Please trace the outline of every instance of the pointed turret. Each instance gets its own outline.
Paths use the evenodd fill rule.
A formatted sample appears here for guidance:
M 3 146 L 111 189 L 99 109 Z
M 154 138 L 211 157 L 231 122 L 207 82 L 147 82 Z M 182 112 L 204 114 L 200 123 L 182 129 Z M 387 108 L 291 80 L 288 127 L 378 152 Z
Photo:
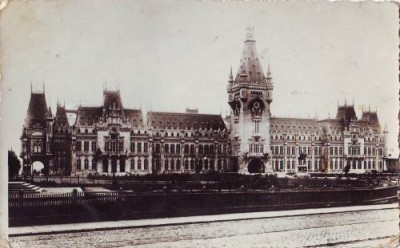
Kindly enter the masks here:
M 232 67 L 231 65 L 230 71 L 229 80 L 228 81 L 230 85 L 234 82 L 233 78 Z
M 38 125 L 42 127 L 46 127 L 46 120 L 47 118 L 51 118 L 52 116 L 47 105 L 44 93 L 39 93 L 31 92 L 31 95 L 29 104 L 26 117 L 25 120 L 25 127 L 28 128 Z
M 117 89 L 117 91 L 112 91 L 106 90 L 103 92 L 104 100 L 103 106 L 104 112 L 104 116 L 102 117 L 106 119 L 109 117 L 125 119 L 125 116 L 121 98 L 120 93 Z
M 273 90 L 272 73 L 271 75 L 270 65 L 268 65 L 267 78 L 266 77 L 267 89 L 266 100 L 268 103 L 269 105 L 272 102 L 273 96 L 272 94 Z
M 388 135 L 389 131 L 388 130 L 387 123 L 385 123 L 383 134 L 384 134 L 384 149 L 383 147 L 384 153 L 384 157 L 387 157 L 388 155 Z
M 260 63 L 259 58 L 256 47 L 256 42 L 254 39 L 254 34 L 253 32 L 254 28 L 247 28 L 246 38 L 245 42 L 242 56 L 235 80 L 236 83 L 240 82 L 263 83 L 265 82 L 265 76 L 262 67 Z

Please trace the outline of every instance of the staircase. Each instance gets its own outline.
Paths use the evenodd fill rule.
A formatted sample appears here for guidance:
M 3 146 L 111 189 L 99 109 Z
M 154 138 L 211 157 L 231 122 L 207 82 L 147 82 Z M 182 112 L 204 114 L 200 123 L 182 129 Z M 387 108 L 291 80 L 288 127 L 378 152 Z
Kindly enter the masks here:
M 43 189 L 37 186 L 24 182 L 9 182 L 8 185 L 8 192 L 14 194 L 19 192 L 22 191 L 25 193 L 41 193 Z

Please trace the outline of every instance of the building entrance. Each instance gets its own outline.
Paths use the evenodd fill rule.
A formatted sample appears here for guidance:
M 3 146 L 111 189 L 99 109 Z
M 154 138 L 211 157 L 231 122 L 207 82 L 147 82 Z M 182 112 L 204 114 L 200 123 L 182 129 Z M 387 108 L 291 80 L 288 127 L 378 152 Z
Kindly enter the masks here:
M 255 158 L 251 160 L 248 165 L 248 172 L 251 173 L 265 173 L 265 166 L 263 162 L 259 159 L 257 158 Z

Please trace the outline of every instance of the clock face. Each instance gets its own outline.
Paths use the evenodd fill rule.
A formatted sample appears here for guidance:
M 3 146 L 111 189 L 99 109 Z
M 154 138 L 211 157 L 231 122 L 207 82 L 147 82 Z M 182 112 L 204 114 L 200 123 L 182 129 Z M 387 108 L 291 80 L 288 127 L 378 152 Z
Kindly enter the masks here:
M 258 109 L 260 108 L 260 103 L 258 102 L 254 102 L 253 104 L 253 108 Z

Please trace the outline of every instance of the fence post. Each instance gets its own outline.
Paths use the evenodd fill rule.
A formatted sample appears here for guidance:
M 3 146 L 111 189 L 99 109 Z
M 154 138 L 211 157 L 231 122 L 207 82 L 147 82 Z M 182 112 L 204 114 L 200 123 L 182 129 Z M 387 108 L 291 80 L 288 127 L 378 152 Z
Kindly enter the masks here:
M 78 193 L 77 189 L 73 189 L 72 194 L 72 200 L 73 204 L 76 204 L 77 202 L 77 193 Z
M 23 206 L 23 202 L 24 192 L 25 191 L 21 190 L 19 192 L 19 207 L 22 208 Z

